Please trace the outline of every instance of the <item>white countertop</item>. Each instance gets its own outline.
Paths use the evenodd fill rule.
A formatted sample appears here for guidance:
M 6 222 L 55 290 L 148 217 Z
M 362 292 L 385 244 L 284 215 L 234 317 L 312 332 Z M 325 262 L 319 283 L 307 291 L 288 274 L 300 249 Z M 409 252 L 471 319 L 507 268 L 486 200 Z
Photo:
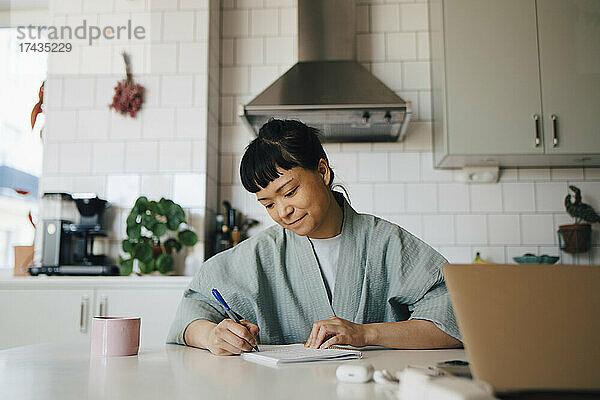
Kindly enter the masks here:
M 52 344 L 26 346 L 0 351 L 0 397 L 4 400 L 30 400 L 133 399 L 153 400 L 197 399 L 261 399 L 309 400 L 324 399 L 395 399 L 395 390 L 372 383 L 362 384 L 338 383 L 334 371 L 342 362 L 323 362 L 303 363 L 272 368 L 248 362 L 236 356 L 215 356 L 204 350 L 175 345 L 166 345 L 156 348 L 143 348 L 138 356 L 105 358 L 90 356 L 88 343 Z M 428 366 L 440 361 L 459 359 L 466 360 L 464 349 L 447 350 L 369 350 L 364 352 L 364 360 L 373 364 L 376 369 L 387 369 L 393 372 L 401 370 L 407 366 Z
M 192 276 L 161 276 L 157 275 L 141 276 L 49 276 L 41 275 L 33 277 L 29 276 L 25 277 L 0 276 L 0 289 L 8 289 L 56 286 L 64 287 L 85 288 L 92 288 L 100 286 L 113 287 L 130 287 L 138 285 L 146 287 L 181 287 L 187 285 L 191 280 Z

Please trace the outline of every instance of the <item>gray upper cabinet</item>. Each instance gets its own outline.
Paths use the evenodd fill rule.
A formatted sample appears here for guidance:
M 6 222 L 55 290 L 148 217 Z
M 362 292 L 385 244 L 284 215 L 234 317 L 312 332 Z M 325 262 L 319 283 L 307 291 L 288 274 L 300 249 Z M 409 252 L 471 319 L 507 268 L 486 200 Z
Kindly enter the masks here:
M 439 167 L 460 167 L 468 165 L 533 166 L 567 166 L 600 165 L 600 0 L 430 0 L 429 15 L 431 26 L 433 138 L 435 164 Z
M 545 152 L 552 154 L 585 154 L 591 151 L 600 152 L 600 0 L 538 0 L 537 5 L 540 58 L 540 73 L 542 85 L 542 102 L 544 113 L 544 126 Z

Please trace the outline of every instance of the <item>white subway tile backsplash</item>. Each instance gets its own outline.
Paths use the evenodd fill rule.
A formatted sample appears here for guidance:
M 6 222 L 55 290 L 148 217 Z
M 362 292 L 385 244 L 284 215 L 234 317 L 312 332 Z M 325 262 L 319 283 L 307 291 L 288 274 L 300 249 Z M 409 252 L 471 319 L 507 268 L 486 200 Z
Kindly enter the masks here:
M 183 73 L 206 73 L 208 66 L 208 45 L 205 41 L 200 43 L 181 43 L 179 50 L 179 71 Z
M 225 67 L 221 69 L 221 92 L 225 94 L 244 94 L 248 93 L 249 85 L 249 73 L 247 67 Z
M 259 93 L 267 87 L 277 79 L 278 75 L 278 71 L 276 66 L 251 66 L 250 69 L 250 93 Z
M 95 82 L 93 78 L 72 78 L 63 80 L 63 105 L 67 108 L 88 108 L 93 106 L 95 97 L 94 90 L 95 86 Z
M 154 11 L 175 10 L 178 8 L 178 1 L 176 0 L 149 0 L 149 6 L 150 10 Z
M 295 62 L 297 57 L 296 50 L 296 44 L 297 46 L 296 37 L 267 37 L 265 40 L 265 46 L 266 64 L 279 64 L 283 65 L 286 70 L 286 66 Z
M 487 243 L 487 227 L 485 215 L 457 215 L 455 218 L 456 243 L 468 245 L 479 245 Z
M 421 181 L 426 182 L 452 182 L 454 178 L 454 174 L 452 170 L 434 169 L 433 166 L 433 160 L 432 153 L 420 153 L 421 173 Z
M 280 26 L 279 33 L 282 35 L 295 35 L 297 32 L 297 10 L 293 8 L 287 8 L 283 9 L 279 9 L 279 16 Z
M 583 180 L 583 168 L 555 168 L 551 170 L 551 180 Z
M 385 34 L 356 34 L 357 44 L 357 57 L 358 61 L 385 61 L 386 57 L 385 38 Z
M 55 175 L 59 173 L 60 149 L 60 145 L 57 143 L 51 143 L 45 142 L 43 149 L 43 167 L 44 175 L 47 176 Z
M 236 0 L 236 7 L 239 8 L 262 8 L 263 6 L 263 0 Z
M 135 174 L 116 174 L 114 175 L 108 175 L 107 180 L 106 199 L 114 206 L 119 206 L 127 208 L 130 208 L 134 205 L 135 201 L 140 194 L 140 176 Z
M 358 172 L 357 173 L 358 168 L 357 161 L 358 157 L 356 153 L 327 152 L 330 166 L 334 173 L 334 181 L 344 184 L 353 183 L 357 182 Z
M 437 245 L 454 244 L 455 240 L 454 229 L 454 218 L 450 215 L 423 215 L 423 238 L 429 245 Z
M 256 65 L 263 64 L 263 38 L 242 38 L 235 40 L 236 55 L 235 62 L 236 65 Z
M 374 5 L 370 7 L 370 32 L 393 32 L 399 30 L 399 24 L 400 20 L 399 15 L 399 8 L 397 4 L 388 4 L 384 5 Z
M 82 193 L 92 193 L 96 194 L 99 198 L 104 198 L 106 194 L 106 181 L 105 176 L 73 176 L 72 179 L 72 191 Z
M 229 185 L 233 183 L 233 176 L 234 172 L 233 161 L 233 156 L 228 154 L 222 154 L 220 158 L 220 183 L 223 184 Z
M 408 62 L 404 63 L 404 72 L 403 77 L 404 89 L 413 90 L 430 90 L 430 62 L 416 61 L 414 62 Z
M 208 77 L 204 74 L 196 74 L 194 77 L 194 106 L 207 106 L 209 101 L 208 94 L 208 90 L 209 90 L 208 86 L 209 82 L 208 81 Z M 217 109 L 215 105 L 213 109 Z
M 532 184 L 524 183 L 505 183 L 501 184 L 503 200 L 504 210 L 509 212 L 522 211 L 534 211 L 535 207 L 534 187 Z
M 59 111 L 57 110 L 50 113 L 46 116 L 46 122 L 45 137 L 46 141 L 51 142 L 75 139 L 77 136 L 77 112 L 73 111 Z
M 470 207 L 468 186 L 464 184 L 440 184 L 438 187 L 438 203 L 440 212 L 468 212 Z
M 407 129 L 406 136 L 404 142 L 404 151 L 432 151 L 432 139 L 431 122 L 412 122 L 412 120 Z M 406 96 L 406 92 L 402 92 L 401 95 L 405 100 L 413 101 L 410 97 Z M 417 108 L 413 102 L 413 112 L 418 112 Z
M 195 16 L 193 11 L 180 11 L 176 12 L 164 12 L 163 31 L 163 38 L 167 41 L 190 41 L 194 40 L 194 34 Z
M 251 27 L 250 31 L 252 36 L 277 36 L 278 32 L 279 20 L 278 9 L 253 9 L 250 14 L 251 22 Z
M 125 171 L 130 172 L 142 172 L 140 173 L 155 172 L 158 170 L 158 142 L 130 142 L 126 144 L 125 157 Z
M 449 263 L 461 264 L 470 263 L 471 261 L 471 248 L 467 247 L 439 247 L 437 250 L 447 259 Z
M 184 141 L 180 142 L 171 141 L 169 142 L 160 142 L 158 163 L 159 171 L 164 172 L 189 172 L 192 167 L 192 146 L 190 141 Z
M 223 126 L 220 128 L 221 132 L 221 152 L 228 153 L 242 153 L 245 148 L 254 137 L 254 135 L 249 129 L 242 125 L 237 125 L 233 126 Z
M 111 173 L 119 173 L 124 171 L 125 149 L 125 142 L 102 142 L 93 144 L 92 172 L 96 174 Z
M 359 182 L 384 182 L 388 181 L 388 157 L 387 153 L 377 154 L 379 153 L 358 153 L 358 178 Z
M 380 80 L 388 87 L 393 90 L 400 90 L 402 87 L 402 64 L 398 62 L 399 63 L 384 62 L 386 63 L 372 63 L 371 68 L 371 73 Z
M 471 253 L 470 260 L 474 260 L 478 251 L 482 259 L 487 262 L 495 263 L 499 263 L 501 264 L 506 263 L 505 254 L 505 250 L 503 246 L 485 247 L 487 246 L 476 246 L 472 248 Z
M 369 32 L 370 19 L 369 15 L 369 11 L 370 7 L 367 5 L 357 5 L 355 11 L 355 32 L 365 33 Z
M 522 215 L 521 218 L 522 242 L 521 243 L 529 245 L 551 245 L 555 243 L 556 239 L 554 231 L 554 224 L 552 215 Z
M 412 32 L 403 33 L 398 32 L 394 33 L 387 34 L 387 57 L 389 60 L 408 61 L 416 60 L 417 56 L 417 38 L 416 33 Z
M 567 193 L 567 185 L 563 183 L 539 182 L 535 184 L 536 211 L 551 211 L 560 212 L 565 210 L 564 199 Z
M 390 179 L 394 182 L 420 182 L 420 157 L 419 153 L 392 153 L 390 156 Z
M 183 207 L 204 207 L 206 203 L 206 174 L 175 174 L 173 180 L 173 201 L 179 204 Z
M 405 184 L 406 198 L 406 210 L 409 212 L 435 213 L 438 209 L 437 202 L 437 185 L 433 184 Z
M 423 226 L 422 217 L 419 215 L 410 215 L 402 214 L 396 216 L 388 220 L 398 225 L 412 234 L 420 238 L 423 234 Z
M 180 8 L 183 9 L 195 9 L 208 10 L 209 6 L 209 0 L 180 0 Z
M 119 11 L 144 11 L 146 8 L 146 0 L 115 0 L 115 9 Z
M 596 212 L 600 214 L 600 182 L 588 181 L 584 182 L 569 182 L 569 184 L 575 186 L 581 190 L 582 197 L 582 201 L 588 204 L 594 208 Z M 569 191 L 573 199 L 573 192 Z M 563 197 L 563 200 L 566 195 L 566 193 Z M 566 192 L 566 186 L 565 189 Z
M 95 45 L 93 46 L 85 46 L 81 48 L 81 55 L 80 74 L 107 74 L 112 72 L 112 47 L 106 45 L 104 46 Z
M 487 221 L 489 236 L 489 243 L 495 245 L 517 244 L 521 242 L 521 233 L 519 215 L 487 215 Z
M 153 44 L 149 49 L 147 53 L 148 64 L 146 69 L 152 74 L 171 74 L 177 72 L 177 46 L 174 44 Z
M 428 17 L 427 4 L 400 4 L 400 29 L 405 32 L 410 31 L 428 31 Z
M 374 184 L 374 211 L 377 215 L 382 214 L 395 214 L 404 212 L 404 199 L 405 197 L 403 184 Z
M 223 38 L 221 42 L 221 66 L 230 66 L 234 64 L 234 43 L 235 43 L 234 39 L 227 39 Z
M 78 114 L 78 118 L 77 132 L 80 139 L 100 140 L 108 137 L 108 132 L 110 116 L 110 112 L 107 108 L 100 110 L 81 110 Z
M 112 12 L 114 9 L 114 0 L 105 0 L 101 1 L 93 0 L 83 0 L 83 12 L 89 13 Z
M 479 212 L 492 211 L 490 212 L 502 211 L 502 197 L 501 186 L 497 184 L 477 184 L 475 185 L 470 185 L 470 191 L 471 211 Z
M 168 198 L 172 198 L 172 191 L 171 189 L 173 180 L 171 175 L 141 175 L 141 194 L 149 198 L 148 199 L 157 201 L 163 197 Z
M 180 108 L 176 110 L 176 132 L 174 136 L 184 138 L 198 138 L 205 137 L 207 129 L 206 114 L 206 108 L 196 107 L 198 108 Z
M 109 137 L 113 139 L 126 139 L 141 138 L 141 117 L 131 118 L 129 115 L 125 116 L 116 112 L 110 112 L 110 128 Z
M 88 174 L 91 172 L 92 146 L 90 143 L 62 143 L 60 149 L 60 153 L 59 170 L 61 175 L 80 174 Z
M 225 37 L 244 37 L 248 35 L 249 29 L 249 10 L 245 9 L 241 10 L 222 10 L 222 35 Z
M 161 83 L 161 96 L 162 100 L 161 105 L 165 106 L 188 107 L 192 106 L 193 86 L 193 80 L 191 76 L 181 75 L 176 76 L 163 76 Z
M 417 119 L 423 121 L 429 121 L 432 119 L 431 108 L 431 91 L 419 91 L 419 104 L 418 108 L 419 112 Z
M 429 60 L 431 56 L 430 57 L 429 38 L 429 32 L 417 32 L 417 55 L 418 59 L 423 60 Z
M 175 112 L 173 109 L 161 108 L 149 109 L 151 108 L 145 108 L 142 115 L 143 121 L 143 128 L 142 137 L 150 139 L 156 139 L 173 138 L 175 131 Z
M 366 212 L 368 213 L 373 212 L 373 185 L 369 184 L 349 184 L 344 186 L 346 186 L 349 196 L 350 201 L 353 207 L 359 212 Z

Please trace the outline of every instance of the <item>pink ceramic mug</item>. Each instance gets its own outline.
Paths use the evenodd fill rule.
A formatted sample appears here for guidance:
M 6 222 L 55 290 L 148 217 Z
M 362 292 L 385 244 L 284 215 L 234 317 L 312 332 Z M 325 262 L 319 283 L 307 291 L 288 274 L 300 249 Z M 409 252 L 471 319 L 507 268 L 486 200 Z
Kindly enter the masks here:
M 140 331 L 141 319 L 138 317 L 93 317 L 92 324 L 91 353 L 96 356 L 124 356 L 137 355 L 139 348 Z

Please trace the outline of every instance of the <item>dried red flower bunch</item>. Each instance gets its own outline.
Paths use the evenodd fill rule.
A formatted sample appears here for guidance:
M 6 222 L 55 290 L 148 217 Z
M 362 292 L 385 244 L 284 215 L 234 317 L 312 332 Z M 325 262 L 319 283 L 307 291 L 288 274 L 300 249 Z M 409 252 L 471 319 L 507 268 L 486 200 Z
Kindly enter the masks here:
M 124 115 L 129 114 L 131 117 L 135 117 L 136 113 L 140 110 L 144 99 L 144 94 L 145 88 L 142 86 L 126 79 L 117 83 L 117 85 L 114 90 L 115 92 L 112 103 L 109 107 Z
M 144 100 L 144 96 L 145 88 L 138 84 L 134 83 L 131 71 L 131 66 L 129 57 L 124 51 L 122 54 L 126 69 L 126 79 L 118 82 L 114 90 L 115 92 L 112 103 L 109 107 L 124 115 L 129 114 L 133 119 L 137 113 L 140 110 Z

